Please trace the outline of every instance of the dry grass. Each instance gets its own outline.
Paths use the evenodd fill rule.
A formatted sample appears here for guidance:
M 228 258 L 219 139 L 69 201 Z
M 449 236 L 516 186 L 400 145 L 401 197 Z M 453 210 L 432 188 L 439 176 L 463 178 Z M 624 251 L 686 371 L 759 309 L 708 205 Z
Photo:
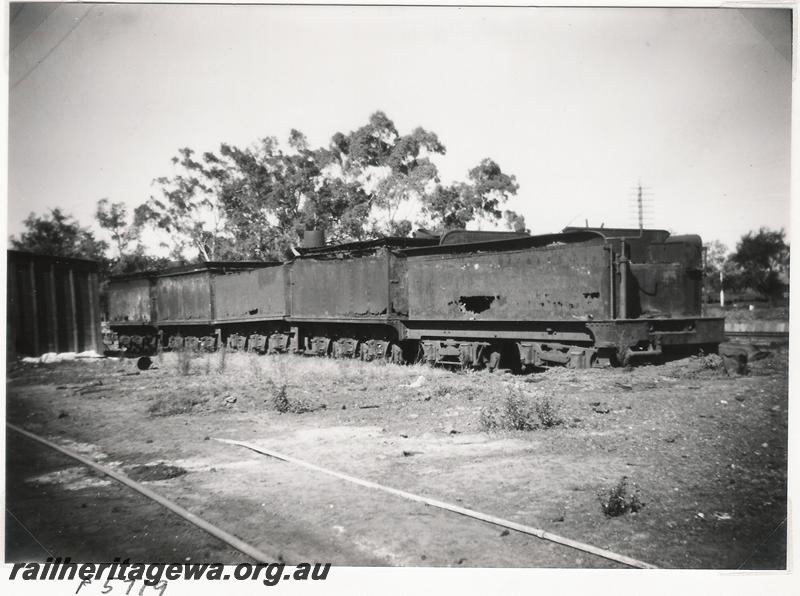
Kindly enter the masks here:
M 220 350 L 214 353 L 194 353 L 177 351 L 163 353 L 161 367 L 164 372 L 165 384 L 179 384 L 181 392 L 204 396 L 208 399 L 207 408 L 232 407 L 251 409 L 268 409 L 290 413 L 304 413 L 326 407 L 326 399 L 342 390 L 369 391 L 365 395 L 386 395 L 398 387 L 407 386 L 421 375 L 426 379 L 419 391 L 441 396 L 452 390 L 453 373 L 442 369 L 433 369 L 424 365 L 404 366 L 357 360 L 310 357 L 291 355 L 268 355 Z M 184 399 L 171 406 L 165 398 L 163 405 L 155 406 L 151 415 L 168 415 L 198 410 L 195 406 L 189 407 Z
M 159 407 L 156 412 L 164 410 L 172 413 L 210 411 L 225 409 L 240 411 L 271 411 L 289 413 L 303 413 L 328 408 L 344 410 L 371 408 L 373 413 L 383 412 L 385 408 L 409 408 L 409 414 L 441 410 L 448 413 L 445 417 L 437 415 L 436 425 L 452 426 L 451 418 L 460 412 L 471 421 L 462 423 L 462 429 L 491 430 L 534 430 L 551 428 L 581 415 L 579 405 L 559 391 L 542 390 L 554 383 L 568 390 L 573 385 L 585 385 L 600 389 L 614 385 L 618 377 L 608 378 L 609 371 L 578 371 L 556 370 L 524 377 L 469 370 L 456 372 L 423 364 L 400 366 L 381 362 L 286 355 L 264 355 L 220 350 L 214 353 L 202 353 L 190 358 L 186 375 L 175 374 L 188 355 L 176 351 L 163 353 L 163 364 L 158 375 L 165 394 L 203 396 L 208 400 L 201 410 L 197 404 L 190 409 L 180 405 Z
M 174 352 L 175 358 L 175 366 L 178 373 L 182 376 L 188 376 L 190 373 L 192 368 L 191 363 L 193 356 L 192 351 L 184 349 L 179 349 Z
M 422 365 L 408 366 L 386 365 L 379 363 L 366 363 L 359 360 L 335 359 L 286 355 L 259 355 L 237 353 L 228 355 L 227 376 L 252 382 L 262 382 L 269 379 L 278 384 L 284 384 L 288 386 L 313 386 L 315 382 L 320 385 L 348 385 L 355 384 L 376 387 L 393 386 L 404 383 L 408 383 L 408 379 L 423 375 L 427 378 L 442 378 L 452 374 L 443 370 L 431 369 Z
M 217 364 L 216 371 L 218 374 L 222 374 L 226 371 L 227 357 L 228 351 L 226 346 L 223 344 L 221 348 L 217 352 Z

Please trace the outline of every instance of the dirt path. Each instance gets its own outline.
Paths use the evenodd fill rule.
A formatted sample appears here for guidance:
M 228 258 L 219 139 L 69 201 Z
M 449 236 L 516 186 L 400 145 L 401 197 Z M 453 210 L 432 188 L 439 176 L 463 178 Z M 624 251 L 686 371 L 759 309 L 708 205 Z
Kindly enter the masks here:
M 164 356 L 157 369 L 137 374 L 132 360 L 20 367 L 11 371 L 8 386 L 8 420 L 68 446 L 72 444 L 127 473 L 159 469 L 154 464 L 174 466 L 187 472 L 171 478 L 146 480 L 153 489 L 254 545 L 279 544 L 288 557 L 353 565 L 520 567 L 604 567 L 617 565 L 597 557 L 321 475 L 211 439 L 217 437 L 250 441 L 342 472 L 523 523 L 666 567 L 711 568 L 782 568 L 785 561 L 787 405 L 787 354 L 780 350 L 753 363 L 751 375 L 730 377 L 708 357 L 628 370 L 551 371 L 522 377 L 289 357 L 205 356 L 192 360 L 185 376 L 177 354 Z M 57 545 L 85 544 L 84 557 L 97 560 L 115 556 L 242 561 L 244 556 L 211 544 L 213 539 L 180 538 L 184 522 L 126 494 L 121 487 L 99 486 L 71 463 L 36 452 L 9 434 L 9 495 L 8 500 L 28 527 L 40 518 L 39 539 Z M 131 545 L 80 519 L 54 536 L 47 516 L 75 508 L 79 502 L 102 512 L 122 506 L 134 521 L 118 526 L 122 536 L 149 522 L 165 537 Z M 532 404 L 550 404 L 554 427 L 523 431 L 486 429 L 503 416 L 508 397 Z M 645 507 L 612 519 L 604 515 L 598 494 L 619 485 L 622 476 Z M 15 532 L 9 524 L 9 557 L 15 556 Z M 115 552 L 121 543 L 134 554 Z

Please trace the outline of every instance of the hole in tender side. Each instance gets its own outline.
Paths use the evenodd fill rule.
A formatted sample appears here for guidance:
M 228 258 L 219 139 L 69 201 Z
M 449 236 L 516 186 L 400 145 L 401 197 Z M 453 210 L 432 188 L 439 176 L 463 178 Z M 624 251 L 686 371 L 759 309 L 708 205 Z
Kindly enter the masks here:
M 457 305 L 462 312 L 467 312 L 475 314 L 481 313 L 489 309 L 494 301 L 500 297 L 498 296 L 479 295 L 477 296 L 462 296 L 458 298 Z

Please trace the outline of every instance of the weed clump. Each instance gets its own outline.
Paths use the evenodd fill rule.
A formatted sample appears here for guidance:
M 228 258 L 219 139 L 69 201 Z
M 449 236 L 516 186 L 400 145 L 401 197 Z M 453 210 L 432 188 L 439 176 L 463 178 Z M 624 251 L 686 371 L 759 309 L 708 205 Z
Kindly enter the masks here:
M 266 379 L 265 383 L 271 396 L 267 401 L 271 401 L 273 408 L 280 413 L 291 413 L 300 414 L 312 411 L 316 408 L 307 400 L 297 397 L 290 398 L 288 394 L 288 376 L 285 364 L 282 360 L 277 360 L 274 378 L 270 378 Z
M 560 406 L 548 396 L 542 396 L 534 401 L 534 411 L 540 425 L 544 428 L 550 428 L 562 424 L 564 421 L 560 414 Z
M 598 495 L 603 512 L 606 517 L 617 517 L 629 512 L 636 513 L 646 505 L 640 498 L 638 489 L 635 484 L 630 485 L 626 476 L 623 476 L 616 485 L 604 491 L 600 491 Z
M 724 369 L 725 367 L 723 358 L 721 356 L 711 353 L 713 354 L 701 355 L 699 356 L 701 368 L 707 370 L 717 370 Z
M 285 383 L 277 385 L 270 380 L 269 382 L 273 389 L 272 401 L 274 408 L 280 413 L 286 413 L 290 411 L 291 405 L 287 395 L 287 387 Z
M 549 396 L 540 394 L 530 398 L 526 397 L 521 391 L 515 388 L 509 388 L 508 392 L 501 404 L 482 409 L 480 416 L 480 426 L 485 430 L 519 430 L 526 431 L 549 428 L 563 424 L 564 421 L 560 414 L 561 406 Z
M 280 413 L 291 413 L 300 414 L 313 411 L 316 409 L 309 401 L 301 398 L 288 398 L 287 386 L 286 382 L 278 383 L 268 379 L 267 383 L 271 388 L 272 395 L 271 399 L 273 408 Z

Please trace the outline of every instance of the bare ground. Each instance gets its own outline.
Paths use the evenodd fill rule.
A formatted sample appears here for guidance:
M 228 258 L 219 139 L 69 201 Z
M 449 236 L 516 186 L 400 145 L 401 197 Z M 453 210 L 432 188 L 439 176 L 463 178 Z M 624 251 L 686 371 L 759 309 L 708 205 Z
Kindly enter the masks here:
M 7 420 L 118 469 L 267 553 L 280 553 L 287 561 L 312 560 L 352 566 L 613 567 L 615 563 L 526 535 L 368 489 L 213 440 L 218 437 L 252 442 L 338 471 L 519 522 L 662 566 L 676 568 L 785 568 L 788 353 L 779 348 L 751 363 L 749 375 L 731 376 L 709 356 L 629 369 L 553 370 L 522 376 L 283 356 L 166 354 L 153 363 L 159 368 L 137 373 L 134 360 L 11 366 L 7 383 Z M 7 523 L 7 559 L 16 560 L 56 555 L 102 562 L 117 556 L 147 561 L 244 561 L 248 559 L 131 491 L 9 431 L 7 438 L 7 506 L 16 518 Z M 643 508 L 615 517 L 605 516 L 601 504 L 625 476 L 627 503 L 635 493 Z M 535 422 L 534 430 L 502 430 L 509 419 Z

